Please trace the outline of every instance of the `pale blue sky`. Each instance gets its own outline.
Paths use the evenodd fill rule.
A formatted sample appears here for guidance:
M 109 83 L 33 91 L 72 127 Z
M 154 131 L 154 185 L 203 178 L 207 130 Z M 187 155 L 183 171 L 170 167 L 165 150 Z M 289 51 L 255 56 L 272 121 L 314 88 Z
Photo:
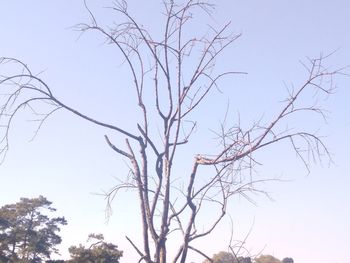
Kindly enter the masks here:
M 209 23 L 219 26 L 228 20 L 232 20 L 232 30 L 243 35 L 219 62 L 222 68 L 249 72 L 247 76 L 240 76 L 222 85 L 223 94 L 215 94 L 199 117 L 203 122 L 196 140 L 200 145 L 193 144 L 193 154 L 204 148 L 203 138 L 211 139 L 214 135 L 208 130 L 217 128 L 229 101 L 232 119 L 239 112 L 245 126 L 263 116 L 267 119 L 279 110 L 280 102 L 287 94 L 283 83 L 298 85 L 305 79 L 306 73 L 299 61 L 339 49 L 326 64 L 334 68 L 350 64 L 350 4 L 347 0 L 322 1 L 279 1 L 275 0 L 259 1 L 228 1 L 218 0 L 217 5 L 217 16 L 212 20 L 199 20 L 201 24 Z M 291 256 L 299 263 L 322 262 L 350 263 L 349 247 L 350 221 L 350 180 L 348 163 L 350 143 L 350 119 L 349 115 L 350 81 L 347 77 L 338 77 L 337 82 L 339 87 L 336 94 L 322 103 L 330 112 L 327 126 L 319 119 L 302 119 L 296 124 L 321 131 L 334 157 L 335 164 L 330 167 L 326 164 L 312 166 L 309 176 L 293 153 L 280 152 L 278 146 L 260 158 L 264 164 L 259 170 L 263 177 L 283 176 L 291 182 L 266 184 L 262 187 L 276 200 L 272 202 L 261 196 L 256 197 L 257 207 L 239 199 L 231 204 L 234 223 L 234 232 L 239 240 L 245 235 L 254 221 L 252 233 L 247 243 L 252 252 L 258 252 L 265 247 L 264 253 L 273 254 L 280 258 Z M 63 111 L 50 118 L 34 141 L 28 142 L 33 132 L 32 124 L 24 120 L 31 116 L 22 115 L 12 132 L 10 150 L 4 164 L 0 166 L 1 195 L 0 206 L 17 201 L 21 197 L 33 197 L 43 195 L 53 202 L 59 213 L 67 218 L 69 224 L 62 231 L 63 240 L 62 253 L 70 245 L 84 242 L 89 232 L 103 232 L 109 240 L 118 244 L 125 253 L 122 262 L 135 262 L 133 250 L 124 239 L 125 233 L 137 239 L 137 221 L 135 208 L 124 204 L 133 200 L 129 192 L 115 201 L 113 217 L 107 225 L 104 215 L 105 200 L 93 194 L 109 189 L 115 182 L 115 177 L 123 176 L 127 170 L 123 161 L 108 148 L 103 139 L 104 131 Z M 78 39 L 79 34 L 69 27 L 81 22 L 88 22 L 88 15 L 81 1 L 56 0 L 48 1 L 39 0 L 27 1 L 12 0 L 0 2 L 0 56 L 16 57 L 24 61 L 36 72 L 44 70 L 42 76 L 60 98 L 68 104 L 96 117 L 117 123 L 133 124 L 127 120 L 135 117 L 131 109 L 134 102 L 128 93 L 121 92 L 119 88 L 127 83 L 116 50 L 102 44 L 103 39 L 93 32 Z M 134 1 L 128 1 L 131 9 L 143 24 L 148 25 L 151 31 L 158 32 L 161 2 L 151 0 L 146 7 Z M 203 248 L 210 254 L 226 249 L 227 219 L 210 240 L 203 243 Z M 114 19 L 109 11 L 100 7 L 109 5 L 110 0 L 98 1 L 89 0 L 90 4 L 100 21 L 108 22 Z

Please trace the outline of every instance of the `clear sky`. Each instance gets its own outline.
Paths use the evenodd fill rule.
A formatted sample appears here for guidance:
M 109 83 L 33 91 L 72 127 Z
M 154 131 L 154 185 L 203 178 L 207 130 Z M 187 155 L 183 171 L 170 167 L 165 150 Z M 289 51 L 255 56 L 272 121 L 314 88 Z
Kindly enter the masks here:
M 210 24 L 220 26 L 226 21 L 231 21 L 232 31 L 243 35 L 218 63 L 224 69 L 230 68 L 249 73 L 222 84 L 222 93 L 215 94 L 198 119 L 203 122 L 196 141 L 205 141 L 213 137 L 208 128 L 217 128 L 229 101 L 232 119 L 239 113 L 245 125 L 263 117 L 267 119 L 277 112 L 286 94 L 285 84 L 298 86 L 305 78 L 306 72 L 298 61 L 339 50 L 328 60 L 327 65 L 334 68 L 350 65 L 350 4 L 348 0 L 320 1 L 307 1 L 303 0 L 229 1 L 218 0 L 214 19 L 203 20 L 195 26 Z M 290 182 L 266 184 L 262 187 L 270 193 L 274 201 L 270 201 L 262 196 L 256 196 L 256 206 L 242 200 L 235 201 L 231 206 L 235 238 L 243 238 L 253 224 L 252 232 L 245 245 L 254 253 L 262 251 L 280 258 L 289 256 L 299 263 L 322 262 L 350 263 L 349 247 L 350 221 L 350 170 L 348 166 L 350 142 L 349 136 L 350 132 L 350 81 L 348 77 L 341 76 L 337 78 L 338 89 L 334 95 L 321 103 L 330 112 L 327 125 L 320 119 L 301 119 L 295 124 L 320 131 L 333 154 L 334 164 L 312 165 L 309 176 L 295 155 L 274 148 L 262 156 L 263 165 L 258 171 L 265 177 L 282 177 Z M 107 147 L 102 136 L 107 132 L 63 111 L 48 120 L 34 141 L 29 142 L 34 131 L 32 123 L 27 121 L 31 116 L 23 114 L 16 123 L 11 133 L 11 148 L 5 161 L 0 167 L 0 179 L 1 185 L 0 206 L 18 201 L 20 197 L 33 197 L 43 195 L 53 202 L 59 213 L 67 218 L 68 224 L 62 231 L 62 254 L 67 255 L 67 246 L 84 242 L 89 232 L 104 233 L 108 241 L 115 242 L 125 252 L 122 262 L 135 262 L 134 252 L 125 240 L 125 234 L 137 238 L 138 220 L 130 192 L 122 195 L 113 203 L 114 213 L 107 224 L 105 217 L 105 200 L 97 194 L 112 187 L 118 177 L 127 173 L 126 164 Z M 82 1 L 58 0 L 45 1 L 41 0 L 25 1 L 0 1 L 0 56 L 15 57 L 24 61 L 36 72 L 44 71 L 41 75 L 59 97 L 68 104 L 97 118 L 117 123 L 131 124 L 130 119 L 134 118 L 132 97 L 121 90 L 127 75 L 120 66 L 119 56 L 113 48 L 103 45 L 103 39 L 98 34 L 90 33 L 81 37 L 70 27 L 81 22 L 90 22 Z M 134 0 L 128 2 L 133 13 L 154 32 L 159 32 L 161 1 L 149 1 L 145 7 Z M 226 249 L 228 219 L 202 247 L 210 254 Z M 105 22 L 117 19 L 102 6 L 109 6 L 111 1 L 97 1 L 89 0 L 89 4 L 98 18 Z M 201 143 L 190 150 L 197 154 L 197 149 L 205 149 L 206 143 Z

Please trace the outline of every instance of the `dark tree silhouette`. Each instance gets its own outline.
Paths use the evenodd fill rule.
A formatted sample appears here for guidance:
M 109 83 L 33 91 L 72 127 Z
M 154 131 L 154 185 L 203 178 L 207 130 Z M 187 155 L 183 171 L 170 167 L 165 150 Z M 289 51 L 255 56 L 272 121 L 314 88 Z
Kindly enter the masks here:
M 40 196 L 41 197 L 31 199 L 25 198 L 21 198 L 20 202 L 13 204 L 6 205 L 0 208 L 0 256 L 1 262 L 41 262 L 46 259 L 49 259 L 52 253 L 57 253 L 58 251 L 55 247 L 61 243 L 61 237 L 56 233 L 60 231 L 60 225 L 66 225 L 67 223 L 64 217 L 59 217 L 51 218 L 43 213 L 44 210 L 51 212 L 56 210 L 50 206 L 53 204 L 44 197 Z
M 69 251 L 71 256 L 71 260 L 65 261 L 68 263 L 110 263 L 118 263 L 120 258 L 122 257 L 122 251 L 118 250 L 117 246 L 111 243 L 105 242 L 102 234 L 97 235 L 95 234 L 90 234 L 88 240 L 88 241 L 92 242 L 90 246 L 86 247 L 80 244 L 79 246 L 70 246 Z
M 294 263 L 294 260 L 292 258 L 286 257 L 288 258 L 284 258 L 282 261 L 282 263 Z

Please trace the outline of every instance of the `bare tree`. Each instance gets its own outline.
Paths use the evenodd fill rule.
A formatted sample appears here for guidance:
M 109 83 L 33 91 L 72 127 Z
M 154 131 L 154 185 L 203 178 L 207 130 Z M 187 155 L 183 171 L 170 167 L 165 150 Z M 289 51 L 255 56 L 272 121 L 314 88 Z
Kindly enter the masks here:
M 211 16 L 213 11 L 213 5 L 204 1 L 190 0 L 180 4 L 170 0 L 164 0 L 164 12 L 163 35 L 155 37 L 128 12 L 126 1 L 116 2 L 111 9 L 121 21 L 111 28 L 100 26 L 92 12 L 85 6 L 91 17 L 91 23 L 76 25 L 81 32 L 95 31 L 104 36 L 108 44 L 113 45 L 123 56 L 133 82 L 133 91 L 139 107 L 134 110 L 142 112 L 142 119 L 135 122 L 137 133 L 124 128 L 122 124 L 114 125 L 89 116 L 59 99 L 47 84 L 24 63 L 14 58 L 1 58 L 1 70 L 10 65 L 17 67 L 18 74 L 1 74 L 0 85 L 3 96 L 0 110 L 1 132 L 1 155 L 5 156 L 10 144 L 9 136 L 16 116 L 22 111 L 31 111 L 38 120 L 37 132 L 48 118 L 60 109 L 68 111 L 98 126 L 103 127 L 110 133 L 117 134 L 125 139 L 124 145 L 115 145 L 106 134 L 105 141 L 113 151 L 130 162 L 131 180 L 126 180 L 115 186 L 107 194 L 109 204 L 120 189 L 133 189 L 138 196 L 142 227 L 142 246 L 128 237 L 127 238 L 139 255 L 139 262 L 185 262 L 190 250 L 210 260 L 208 256 L 198 248 L 194 247 L 193 241 L 209 235 L 226 215 L 228 201 L 235 195 L 242 195 L 250 199 L 249 193 L 260 190 L 255 186 L 262 180 L 257 180 L 251 172 L 257 161 L 254 156 L 258 151 L 267 150 L 269 146 L 286 140 L 308 169 L 309 157 L 318 158 L 324 155 L 329 156 L 326 146 L 317 134 L 301 128 L 287 129 L 286 124 L 292 116 L 306 112 L 324 115 L 323 109 L 319 108 L 317 97 L 330 95 L 334 87 L 333 77 L 342 70 L 329 70 L 322 65 L 326 57 L 321 56 L 316 59 L 309 59 L 305 65 L 307 76 L 305 82 L 298 88 L 291 90 L 278 114 L 268 122 L 258 121 L 248 129 L 244 129 L 239 122 L 231 124 L 226 121 L 217 133 L 221 149 L 217 152 L 194 155 L 192 168 L 181 178 L 184 188 L 175 187 L 173 170 L 177 163 L 173 161 L 181 148 L 186 147 L 191 139 L 196 125 L 196 120 L 192 118 L 194 112 L 205 105 L 205 100 L 219 84 L 222 78 L 245 73 L 234 71 L 222 72 L 215 75 L 215 66 L 219 57 L 240 35 L 231 34 L 229 23 L 218 29 L 210 27 L 205 35 L 200 37 L 190 35 L 187 27 L 196 11 Z M 208 205 L 216 206 L 219 212 L 215 214 L 211 224 L 202 229 L 197 229 L 200 213 Z M 167 250 L 167 240 L 175 235 L 181 236 L 177 252 L 171 258 Z M 309 96 L 312 91 L 314 104 L 303 105 L 303 97 Z M 151 127 L 151 123 L 159 125 L 158 130 Z M 46 110 L 44 114 L 38 112 L 38 108 Z

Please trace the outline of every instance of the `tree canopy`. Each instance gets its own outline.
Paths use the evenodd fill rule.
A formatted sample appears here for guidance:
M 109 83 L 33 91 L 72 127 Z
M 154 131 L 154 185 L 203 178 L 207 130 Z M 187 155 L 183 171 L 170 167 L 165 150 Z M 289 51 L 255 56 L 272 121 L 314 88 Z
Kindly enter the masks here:
M 292 258 L 286 257 L 288 258 L 284 258 L 282 261 L 282 263 L 294 263 L 294 260 Z
M 249 257 L 241 257 L 243 256 L 237 257 L 231 253 L 230 252 L 220 251 L 219 253 L 212 255 L 214 256 L 210 259 L 205 260 L 203 263 L 293 263 L 294 261 L 293 259 L 288 257 L 283 259 L 282 261 L 278 259 L 271 255 L 261 255 L 258 257 L 253 258 Z
M 21 198 L 18 203 L 6 205 L 0 208 L 0 262 L 42 262 L 43 260 L 50 259 L 51 253 L 58 253 L 56 246 L 61 243 L 62 239 L 58 234 L 60 230 L 60 226 L 68 224 L 64 217 L 55 217 L 51 218 L 44 212 L 53 212 L 57 210 L 51 206 L 52 202 L 48 201 L 45 197 L 41 196 L 37 198 Z
M 254 260 L 256 261 L 254 262 L 259 263 L 280 263 L 282 262 L 278 259 L 270 255 L 262 255 Z
M 228 252 L 221 251 L 213 256 L 212 261 L 214 263 L 252 263 L 251 258 L 249 257 L 237 257 L 233 254 Z M 211 262 L 207 260 L 206 259 L 205 263 Z
M 56 246 L 61 243 L 62 239 L 58 234 L 60 230 L 60 226 L 68 224 L 64 217 L 50 217 L 44 212 L 54 212 L 57 210 L 51 206 L 52 202 L 48 201 L 45 197 L 40 196 L 37 198 L 21 198 L 19 202 L 6 205 L 0 208 L 0 262 L 38 263 L 42 262 L 53 263 L 118 263 L 122 256 L 123 252 L 118 249 L 117 245 L 105 242 L 103 234 L 90 234 L 88 240 L 89 244 L 88 248 L 82 245 L 76 246 L 71 246 L 69 250 L 71 258 L 69 260 L 55 259 L 50 259 L 52 253 L 59 254 Z
M 79 246 L 70 246 L 69 251 L 72 259 L 64 262 L 71 263 L 118 263 L 120 258 L 122 257 L 123 252 L 119 250 L 117 246 L 111 243 L 104 242 L 104 236 L 101 234 L 90 234 L 88 240 L 93 243 L 88 247 L 86 247 L 80 244 Z

